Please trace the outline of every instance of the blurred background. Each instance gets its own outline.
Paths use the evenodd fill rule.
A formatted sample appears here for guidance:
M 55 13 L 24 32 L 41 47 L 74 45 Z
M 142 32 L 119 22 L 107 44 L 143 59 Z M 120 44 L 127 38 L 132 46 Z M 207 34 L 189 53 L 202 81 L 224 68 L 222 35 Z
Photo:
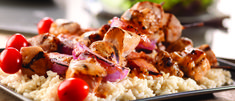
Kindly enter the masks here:
M 137 2 L 146 0 L 2 0 L 0 2 L 0 47 L 3 48 L 5 47 L 5 43 L 9 36 L 18 32 L 23 34 L 27 37 L 31 37 L 37 34 L 37 23 L 44 17 L 48 16 L 54 19 L 63 18 L 78 22 L 83 28 L 92 27 L 97 28 L 104 24 L 114 16 L 120 17 L 122 13 L 133 5 Z M 150 1 L 163 4 L 164 11 L 175 14 L 180 21 L 183 25 L 200 22 L 205 22 L 205 26 L 201 27 L 195 27 L 183 30 L 183 36 L 188 37 L 192 39 L 195 47 L 204 44 L 209 44 L 215 52 L 217 57 L 220 57 L 228 59 L 235 59 L 235 48 L 232 46 L 235 42 L 235 37 L 234 32 L 235 22 L 235 13 L 233 10 L 235 7 L 231 1 L 227 0 L 148 0 L 146 1 Z

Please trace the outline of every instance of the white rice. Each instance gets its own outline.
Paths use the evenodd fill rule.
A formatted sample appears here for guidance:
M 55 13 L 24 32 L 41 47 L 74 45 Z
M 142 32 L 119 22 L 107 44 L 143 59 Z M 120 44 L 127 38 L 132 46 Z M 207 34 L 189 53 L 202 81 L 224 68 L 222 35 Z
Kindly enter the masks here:
M 60 83 L 62 81 L 59 76 L 55 73 L 51 71 L 49 71 L 47 72 L 48 76 L 46 79 L 44 76 L 33 75 L 31 80 L 25 75 L 23 76 L 20 71 L 18 73 L 9 75 L 7 74 L 6 74 L 0 70 L 0 83 L 14 89 L 16 92 L 21 94 L 24 96 L 33 100 L 39 101 L 57 101 L 59 100 L 57 94 L 57 88 Z
M 132 100 L 155 96 L 159 95 L 168 94 L 186 91 L 203 89 L 219 87 L 225 85 L 233 83 L 230 72 L 222 69 L 211 69 L 202 79 L 197 82 L 190 78 L 182 78 L 174 76 L 170 76 L 164 73 L 162 77 L 154 78 L 151 76 L 147 76 L 146 79 L 140 79 L 136 77 L 132 78 L 128 77 L 124 79 L 119 82 L 109 82 L 101 84 L 103 88 L 102 90 L 108 94 L 106 98 L 101 98 L 96 96 L 92 93 L 90 93 L 85 100 L 90 101 L 103 101 L 128 100 Z M 50 71 L 47 72 L 48 76 L 46 79 L 44 76 L 33 75 L 31 80 L 25 76 L 24 76 L 19 72 L 15 74 L 10 75 L 6 74 L 0 70 L 0 83 L 14 89 L 18 93 L 19 93 L 28 98 L 35 100 L 54 101 L 59 100 L 57 95 L 57 91 L 58 85 L 64 80 L 57 75 L 57 74 Z

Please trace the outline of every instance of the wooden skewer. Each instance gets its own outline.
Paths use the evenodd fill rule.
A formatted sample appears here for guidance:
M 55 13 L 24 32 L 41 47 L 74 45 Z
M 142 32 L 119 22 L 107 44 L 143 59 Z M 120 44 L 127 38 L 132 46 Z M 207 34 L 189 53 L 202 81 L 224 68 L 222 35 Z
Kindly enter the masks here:
M 183 25 L 183 29 L 185 29 L 195 27 L 199 27 L 204 26 L 204 23 L 202 22 L 198 22 L 200 23 L 194 23 Z
M 224 27 L 223 24 L 223 20 L 227 18 L 230 18 L 230 16 L 221 16 L 223 17 L 219 17 L 212 19 L 208 20 L 199 22 L 186 24 L 183 25 L 183 29 L 185 29 L 195 27 L 207 26 L 219 28 L 226 29 L 228 29 Z

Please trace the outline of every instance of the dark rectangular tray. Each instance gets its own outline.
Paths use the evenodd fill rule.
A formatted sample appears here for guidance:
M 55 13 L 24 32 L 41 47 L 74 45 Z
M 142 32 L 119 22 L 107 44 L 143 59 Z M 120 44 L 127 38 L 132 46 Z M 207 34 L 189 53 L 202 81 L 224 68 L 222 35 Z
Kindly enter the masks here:
M 235 89 L 235 83 L 231 84 L 233 85 L 224 86 L 215 88 L 207 89 L 198 90 L 182 92 L 170 94 L 156 96 L 142 99 L 138 99 L 137 101 L 145 101 L 162 100 L 170 100 L 177 99 L 185 97 L 189 97 L 201 95 L 210 94 L 216 92 L 228 90 Z M 235 64 L 231 62 L 221 59 L 218 59 L 218 61 L 221 67 L 222 66 L 231 66 L 231 69 L 228 70 L 231 71 L 232 78 L 235 82 Z M 8 93 L 14 96 L 20 100 L 26 101 L 30 101 L 30 99 L 26 98 L 23 96 L 4 86 L 0 84 L 0 88 L 3 90 L 4 90 Z
M 214 88 L 208 89 L 197 90 L 182 92 L 170 94 L 163 95 L 151 97 L 137 100 L 138 101 L 145 101 L 166 100 L 174 100 L 176 99 L 181 101 L 184 100 L 194 100 L 191 98 L 187 98 L 188 97 L 197 96 L 209 94 L 216 92 L 222 91 L 235 89 L 235 83 L 234 81 L 232 85 L 231 85 Z M 229 66 L 232 68 L 228 69 L 231 73 L 232 77 L 232 78 L 235 82 L 235 64 L 231 62 L 221 59 L 218 58 L 219 65 L 222 66 Z M 179 99 L 181 98 L 185 98 L 186 99 Z

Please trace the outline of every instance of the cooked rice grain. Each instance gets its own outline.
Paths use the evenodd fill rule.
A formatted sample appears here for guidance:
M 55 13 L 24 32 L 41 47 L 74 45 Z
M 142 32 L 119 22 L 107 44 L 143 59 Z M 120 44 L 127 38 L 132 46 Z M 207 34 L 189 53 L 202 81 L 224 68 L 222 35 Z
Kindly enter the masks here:
M 7 74 L 6 74 L 0 70 L 0 83 L 14 89 L 16 92 L 21 94 L 26 97 L 37 101 L 54 101 L 59 100 L 57 94 L 57 90 L 58 86 L 62 80 L 57 74 L 51 71 L 48 71 L 47 73 L 48 77 L 46 78 L 43 76 L 33 75 L 31 80 L 25 75 L 23 76 L 20 71 L 18 73 L 9 75 Z
M 170 76 L 164 73 L 162 77 L 154 78 L 151 76 L 147 76 L 146 79 L 140 79 L 136 77 L 132 78 L 128 77 L 124 79 L 119 82 L 112 82 L 102 83 L 102 89 L 98 90 L 107 94 L 106 98 L 101 98 L 96 96 L 92 93 L 89 93 L 87 98 L 84 100 L 91 101 L 109 101 L 122 100 L 122 101 L 139 99 L 143 98 L 156 96 L 159 95 L 168 94 L 186 91 L 203 89 L 219 87 L 225 85 L 233 83 L 230 72 L 222 69 L 211 69 L 202 79 L 197 82 L 190 78 L 182 78 L 175 76 Z M 24 76 L 19 72 L 15 74 L 6 74 L 0 70 L 0 83 L 5 85 L 11 88 L 15 89 L 16 92 L 21 94 L 26 97 L 35 100 L 39 100 L 52 101 L 59 100 L 57 95 L 57 91 L 58 85 L 64 80 L 55 73 L 51 71 L 47 72 L 48 77 L 46 78 L 43 76 L 33 75 L 31 80 L 25 76 Z

